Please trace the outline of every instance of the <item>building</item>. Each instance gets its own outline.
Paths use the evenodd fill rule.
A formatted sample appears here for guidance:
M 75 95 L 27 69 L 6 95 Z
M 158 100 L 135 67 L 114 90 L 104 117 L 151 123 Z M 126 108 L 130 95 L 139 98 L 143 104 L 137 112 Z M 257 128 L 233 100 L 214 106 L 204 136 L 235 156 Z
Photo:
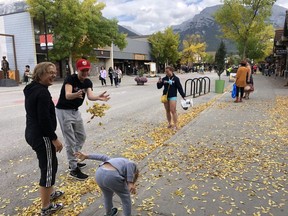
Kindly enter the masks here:
M 35 37 L 34 32 L 33 21 L 30 16 L 30 15 L 26 10 L 26 6 L 20 3 L 16 3 L 9 7 L 3 7 L 0 5 L 1 10 L 0 11 L 0 57 L 6 56 L 10 66 L 10 69 L 20 71 L 20 78 L 23 74 L 25 69 L 25 65 L 29 65 L 33 68 L 37 62 L 36 58 Z
M 25 1 L 8 4 L 0 4 L 0 57 L 6 56 L 12 70 L 19 70 L 20 78 L 19 82 L 23 76 L 25 68 L 25 65 L 30 65 L 31 69 L 33 69 L 37 63 L 45 61 L 47 58 L 47 53 L 46 49 L 40 46 L 40 36 L 45 33 L 43 22 L 38 22 L 32 19 L 27 9 Z M 135 72 L 134 68 L 140 67 L 146 65 L 144 64 L 153 60 L 150 54 L 150 45 L 147 40 L 147 36 L 141 36 L 127 29 L 122 26 L 118 26 L 119 32 L 127 34 L 127 46 L 122 51 L 116 46 L 111 43 L 111 46 L 100 49 L 95 49 L 91 55 L 95 55 L 97 61 L 93 63 L 93 67 L 91 71 L 91 75 L 97 75 L 102 65 L 106 68 L 117 66 L 126 74 L 132 74 Z M 68 59 L 62 59 L 61 61 L 55 62 L 57 69 L 58 77 L 65 77 L 67 72 L 68 64 Z M 47 28 L 47 34 L 53 33 Z
M 276 65 L 276 72 L 281 76 L 285 76 L 286 78 L 288 71 L 288 10 L 287 10 L 283 29 L 279 29 L 275 30 L 274 45 L 273 49 L 273 53 Z

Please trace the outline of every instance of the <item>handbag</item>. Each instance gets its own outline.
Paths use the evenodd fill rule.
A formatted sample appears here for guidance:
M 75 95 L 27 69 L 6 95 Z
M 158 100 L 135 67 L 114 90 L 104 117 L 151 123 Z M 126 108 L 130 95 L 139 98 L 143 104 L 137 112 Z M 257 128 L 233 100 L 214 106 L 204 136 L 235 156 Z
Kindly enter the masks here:
M 237 87 L 235 82 L 232 87 L 232 93 L 231 94 L 232 98 L 235 98 L 236 96 L 236 89 Z
M 170 86 L 169 84 L 168 89 L 166 94 L 161 96 L 161 103 L 165 103 L 168 102 L 168 94 Z
M 162 95 L 161 98 L 161 102 L 164 103 L 168 102 L 168 95 L 166 94 L 164 95 Z

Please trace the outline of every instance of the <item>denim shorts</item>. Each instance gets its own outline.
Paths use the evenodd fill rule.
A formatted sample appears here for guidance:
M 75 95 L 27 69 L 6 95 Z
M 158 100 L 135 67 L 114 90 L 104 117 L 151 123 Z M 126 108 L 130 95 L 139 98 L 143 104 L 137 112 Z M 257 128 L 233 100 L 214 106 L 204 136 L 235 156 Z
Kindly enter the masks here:
M 167 99 L 169 100 L 167 101 L 177 101 L 177 97 L 171 97 Z

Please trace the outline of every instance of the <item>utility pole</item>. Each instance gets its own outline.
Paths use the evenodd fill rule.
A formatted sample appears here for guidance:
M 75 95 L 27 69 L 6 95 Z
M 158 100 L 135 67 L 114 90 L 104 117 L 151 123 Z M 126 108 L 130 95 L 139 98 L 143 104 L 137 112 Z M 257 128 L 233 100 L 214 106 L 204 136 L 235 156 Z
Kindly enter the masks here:
M 44 18 L 44 29 L 45 33 L 44 31 L 45 39 L 46 53 L 46 60 L 49 61 L 48 45 L 47 34 L 47 29 L 46 16 L 45 11 L 43 12 Z

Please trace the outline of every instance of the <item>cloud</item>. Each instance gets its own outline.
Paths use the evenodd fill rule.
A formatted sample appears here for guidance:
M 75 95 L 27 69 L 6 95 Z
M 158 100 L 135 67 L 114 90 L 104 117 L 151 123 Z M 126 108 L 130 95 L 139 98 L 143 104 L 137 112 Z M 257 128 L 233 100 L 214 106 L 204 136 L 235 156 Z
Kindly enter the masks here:
M 177 25 L 183 22 L 193 18 L 196 14 L 200 13 L 203 9 L 207 7 L 216 5 L 221 3 L 220 0 L 152 0 L 98 0 L 99 2 L 103 2 L 107 5 L 102 12 L 105 17 L 110 18 L 116 18 L 119 22 L 120 25 L 129 26 L 139 32 L 143 34 L 150 34 L 160 30 L 163 30 L 168 27 L 172 25 Z M 275 4 L 288 8 L 288 0 L 277 0 Z M 0 0 L 0 3 L 8 3 L 17 1 L 21 0 Z
M 160 30 L 163 30 L 168 27 L 172 25 L 180 24 L 185 21 L 192 18 L 207 6 L 212 6 L 218 4 L 220 4 L 220 0 L 156 0 L 158 1 L 152 0 L 135 0 L 131 1 L 115 0 L 99 0 L 107 4 L 103 11 L 103 16 L 110 18 L 115 18 L 119 20 L 119 24 L 122 25 L 129 26 L 139 32 L 143 34 L 150 34 Z M 135 18 L 133 19 L 121 19 L 124 17 Z
M 153 0 L 132 0 L 128 1 L 120 0 L 98 0 L 106 3 L 106 7 L 103 11 L 103 16 L 110 18 L 114 18 L 119 20 L 119 24 L 122 25 L 129 26 L 139 32 L 143 34 L 150 34 L 160 30 L 163 30 L 168 27 L 172 25 L 180 24 L 185 21 L 193 18 L 196 14 L 200 13 L 203 9 L 207 7 L 216 5 L 221 4 L 220 0 Z M 275 3 L 282 6 L 288 8 L 288 0 L 279 0 Z M 119 19 L 119 17 L 133 17 L 133 19 Z

